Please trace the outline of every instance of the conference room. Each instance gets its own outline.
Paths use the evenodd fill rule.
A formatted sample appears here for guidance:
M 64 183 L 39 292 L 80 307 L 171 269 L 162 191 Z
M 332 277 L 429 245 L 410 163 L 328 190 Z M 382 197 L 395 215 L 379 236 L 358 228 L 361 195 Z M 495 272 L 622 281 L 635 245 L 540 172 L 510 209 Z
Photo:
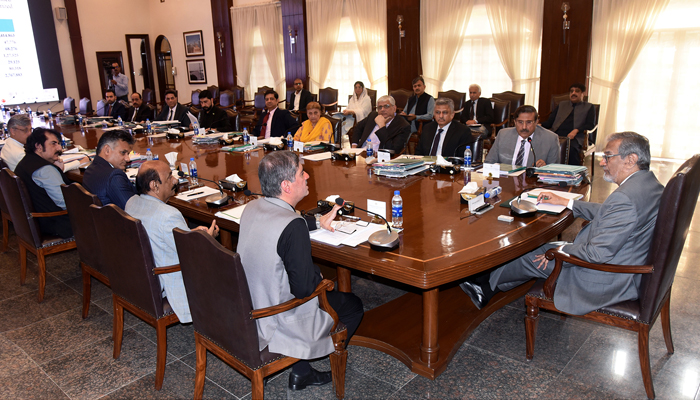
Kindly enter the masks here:
M 192 226 L 218 224 L 220 236 L 198 255 L 203 264 L 220 256 L 233 266 L 240 236 L 234 210 L 253 201 L 262 190 L 257 167 L 274 146 L 260 146 L 252 151 L 221 151 L 228 143 L 191 137 L 192 124 L 214 107 L 229 119 L 230 132 L 251 132 L 265 124 L 267 90 L 278 92 L 278 110 L 291 115 L 298 127 L 318 120 L 299 105 L 299 86 L 321 107 L 320 121 L 330 121 L 336 158 L 313 160 L 325 150 L 300 154 L 310 190 L 296 210 L 311 210 L 332 194 L 358 205 L 351 216 L 372 220 L 361 208 L 379 209 L 391 221 L 391 203 L 395 190 L 403 197 L 403 226 L 397 247 L 381 252 L 367 242 L 351 246 L 325 243 L 310 236 L 313 260 L 337 290 L 355 293 L 364 303 L 364 318 L 348 346 L 342 382 L 295 391 L 288 387 L 290 368 L 284 367 L 261 380 L 233 349 L 206 351 L 206 374 L 198 354 L 202 330 L 194 324 L 160 319 L 118 298 L 117 279 L 90 267 L 90 254 L 114 254 L 114 259 L 135 255 L 138 235 L 105 238 L 93 232 L 91 245 L 81 246 L 79 237 L 52 250 L 22 239 L 18 222 L 3 210 L 4 253 L 0 254 L 0 366 L 0 398 L 190 398 L 203 386 L 204 398 L 448 398 L 541 397 L 550 398 L 698 398 L 700 391 L 696 280 L 692 262 L 697 253 L 693 163 L 700 150 L 689 125 L 677 112 L 690 104 L 700 82 L 696 73 L 699 2 L 686 0 L 461 0 L 297 0 L 125 1 L 114 7 L 85 0 L 11 0 L 12 12 L 0 18 L 0 35 L 8 42 L 2 83 L 3 126 L 11 115 L 32 109 L 32 127 L 54 127 L 67 139 L 66 153 L 79 146 L 93 155 L 101 136 L 121 123 L 112 112 L 119 103 L 126 111 L 121 121 L 134 138 L 133 151 L 145 156 L 146 150 L 180 170 L 193 158 L 204 190 L 220 193 L 216 183 L 236 173 L 245 183 L 224 188 L 224 206 L 175 195 L 168 201 Z M 605 179 L 614 154 L 606 151 L 608 134 L 635 131 L 649 140 L 650 169 L 667 191 L 689 201 L 662 203 L 665 242 L 664 259 L 633 271 L 643 277 L 641 288 L 661 286 L 617 309 L 600 309 L 581 318 L 558 311 L 546 286 L 532 281 L 496 295 L 480 310 L 459 285 L 555 240 L 573 242 L 588 223 L 568 209 L 556 214 L 519 216 L 508 208 L 509 200 L 542 184 L 526 173 L 494 179 L 463 167 L 464 146 L 452 151 L 456 164 L 401 178 L 385 177 L 351 149 L 354 127 L 386 103 L 381 96 L 392 95 L 398 113 L 410 114 L 416 78 L 421 76 L 425 94 L 453 101 L 455 125 L 471 119 L 473 164 L 482 164 L 503 130 L 518 127 L 517 108 L 534 105 L 539 124 L 570 103 L 572 84 L 582 83 L 581 101 L 595 109 L 595 123 L 577 149 L 574 137 L 559 136 L 560 164 L 566 164 L 575 150 L 588 176 L 580 185 L 553 188 L 582 196 L 586 202 L 604 203 L 619 186 Z M 476 216 L 459 192 L 470 182 L 504 190 L 491 210 Z M 193 117 L 166 134 L 154 124 L 169 106 L 165 91 L 175 91 L 177 103 Z M 436 132 L 430 114 L 390 157 L 414 155 L 425 132 Z M 493 120 L 482 123 L 473 94 L 493 110 Z M 328 356 L 311 362 L 316 370 L 338 372 Z M 89 219 L 92 210 L 86 205 L 77 213 L 67 212 L 74 219 Z M 81 184 L 84 170 L 66 171 L 67 179 Z M 121 322 L 115 313 L 117 302 L 127 309 Z M 368 96 L 368 111 L 352 108 Z M 513 215 L 512 223 L 497 219 Z

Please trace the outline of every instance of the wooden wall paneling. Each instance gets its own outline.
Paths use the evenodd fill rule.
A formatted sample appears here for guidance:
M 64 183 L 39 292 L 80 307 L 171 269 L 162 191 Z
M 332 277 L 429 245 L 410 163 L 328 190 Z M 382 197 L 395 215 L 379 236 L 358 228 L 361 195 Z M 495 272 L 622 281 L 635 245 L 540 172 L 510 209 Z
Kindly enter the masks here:
M 588 75 L 590 63 L 590 55 L 592 24 L 593 0 L 568 0 L 570 7 L 568 13 L 568 19 L 571 23 L 570 28 L 566 33 L 566 43 L 563 42 L 561 0 L 545 0 L 544 5 L 540 83 L 540 90 L 538 111 L 541 116 L 546 117 L 550 112 L 551 95 L 568 92 L 569 86 L 577 81 L 583 83 L 588 87 Z
M 217 78 L 219 88 L 223 91 L 231 88 L 237 84 L 234 52 L 232 34 L 232 25 L 230 9 L 233 5 L 233 0 L 211 0 L 213 29 L 216 52 Z M 221 40 L 224 45 L 221 51 L 217 34 L 221 33 Z
M 411 83 L 414 78 L 422 73 L 422 68 L 420 50 L 420 0 L 387 0 L 387 44 L 388 66 L 388 87 L 390 91 L 401 88 L 412 89 Z M 397 15 L 403 15 L 404 21 L 401 28 L 405 31 L 405 37 L 401 39 L 401 46 L 399 50 L 399 33 L 397 21 Z M 437 92 L 430 95 L 436 96 Z
M 80 98 L 90 98 L 90 92 L 86 65 L 78 14 L 76 0 L 65 0 L 65 4 L 67 15 L 71 45 L 75 67 L 79 94 Z
M 283 35 L 285 66 L 286 86 L 289 88 L 293 87 L 293 81 L 298 78 L 304 82 L 304 87 L 308 89 L 309 85 L 308 78 L 308 56 L 306 36 L 306 6 L 304 0 L 281 0 L 283 27 Z M 290 47 L 289 27 L 292 31 L 292 35 L 296 38 L 295 46 Z M 279 94 L 284 98 L 284 93 Z

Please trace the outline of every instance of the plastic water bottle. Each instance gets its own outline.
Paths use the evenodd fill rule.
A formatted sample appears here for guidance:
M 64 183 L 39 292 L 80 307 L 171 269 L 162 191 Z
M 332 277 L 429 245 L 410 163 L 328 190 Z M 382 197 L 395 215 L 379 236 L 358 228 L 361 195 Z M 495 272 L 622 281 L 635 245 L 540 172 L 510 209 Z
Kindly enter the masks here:
M 83 123 L 83 117 L 79 112 L 77 116 L 78 120 L 78 125 L 82 127 Z
M 250 143 L 250 136 L 246 127 L 245 129 L 244 127 L 243 132 L 243 144 L 246 145 Z
M 151 120 L 147 118 L 146 122 L 147 128 L 147 134 L 150 135 L 152 134 L 152 126 L 150 121 Z
M 466 146 L 464 154 L 464 165 L 465 169 L 470 170 L 471 170 L 472 166 L 472 152 L 469 146 Z
M 194 159 L 195 158 L 190 158 L 189 167 L 188 165 L 191 179 L 193 185 L 197 185 L 198 184 L 197 171 L 197 165 Z
M 149 161 L 153 160 L 153 153 L 152 153 L 150 148 L 147 148 L 146 154 L 146 158 L 148 162 Z
M 52 120 L 53 118 L 52 112 L 49 108 L 48 112 L 48 116 L 49 120 Z
M 502 192 L 502 188 L 499 186 L 492 188 L 485 192 L 484 197 L 485 198 L 492 198 L 497 196 Z
M 63 150 L 65 150 L 67 145 L 65 136 L 61 135 L 61 145 Z
M 117 122 L 118 122 L 118 126 L 122 127 L 123 125 L 123 121 L 121 117 L 122 116 L 119 116 Z
M 294 141 L 293 137 L 291 133 L 292 132 L 288 132 L 287 139 L 287 147 L 289 151 L 293 151 Z
M 193 127 L 194 127 L 194 134 L 195 136 L 199 136 L 200 131 L 199 130 L 199 124 L 197 123 L 195 123 Z
M 374 149 L 371 142 L 371 139 L 367 139 L 366 144 L 367 145 L 366 150 L 366 158 L 369 158 L 373 156 Z
M 400 191 L 396 190 L 392 199 L 392 226 L 395 228 L 402 228 L 403 224 L 403 201 L 400 195 Z
M 27 114 L 31 117 L 32 115 L 32 111 L 31 107 L 27 106 L 26 109 Z

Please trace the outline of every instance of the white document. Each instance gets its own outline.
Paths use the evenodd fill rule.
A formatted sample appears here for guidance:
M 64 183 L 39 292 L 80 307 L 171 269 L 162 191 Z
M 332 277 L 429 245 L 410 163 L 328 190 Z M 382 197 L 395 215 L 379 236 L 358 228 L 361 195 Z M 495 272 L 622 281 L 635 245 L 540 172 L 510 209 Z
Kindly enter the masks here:
M 380 163 L 382 163 L 390 161 L 391 157 L 390 153 L 382 151 L 378 151 L 377 156 L 377 161 Z
M 304 142 L 298 141 L 294 141 L 293 151 L 298 152 L 303 152 L 304 146 Z
M 189 117 L 190 122 L 193 126 L 198 123 L 198 121 L 196 117 L 188 111 L 187 113 L 188 119 Z
M 223 211 L 218 212 L 214 215 L 217 217 L 233 221 L 240 224 L 240 219 L 245 208 L 247 204 L 243 204 L 234 208 Z
M 180 165 L 180 169 L 185 175 L 189 175 L 189 169 L 187 163 L 181 163 Z
M 367 210 L 373 213 L 380 215 L 385 218 L 386 218 L 386 202 L 372 200 L 368 199 L 367 202 Z
M 220 190 L 211 188 L 206 186 L 201 186 L 203 187 L 199 187 L 180 193 L 175 197 L 180 200 L 189 201 L 214 194 L 218 194 Z
M 324 160 L 331 159 L 331 152 L 324 152 L 320 153 L 303 156 L 302 158 L 307 160 L 316 161 L 320 161 Z
M 473 212 L 477 209 L 485 204 L 483 195 L 478 195 L 468 201 L 469 211 Z
M 318 229 L 310 232 L 311 239 L 324 243 L 336 246 L 343 245 L 354 247 L 368 240 L 369 236 L 373 233 L 382 229 L 386 229 L 386 225 L 370 224 L 365 227 L 357 227 L 357 230 L 353 234 L 348 234 L 337 231 L 331 232 L 324 229 Z M 333 221 L 331 224 L 334 228 L 343 222 L 341 221 Z
M 258 140 L 257 136 L 253 135 L 250 135 L 250 144 L 256 146 L 258 145 Z
M 530 202 L 536 205 L 537 209 L 540 211 L 555 213 L 560 213 L 566 209 L 566 206 L 549 204 L 544 201 L 537 204 L 537 197 L 540 193 L 545 192 L 552 192 L 560 196 L 570 200 L 577 200 L 583 197 L 583 195 L 578 193 L 565 192 L 561 191 L 544 189 L 538 188 L 521 194 L 521 200 Z

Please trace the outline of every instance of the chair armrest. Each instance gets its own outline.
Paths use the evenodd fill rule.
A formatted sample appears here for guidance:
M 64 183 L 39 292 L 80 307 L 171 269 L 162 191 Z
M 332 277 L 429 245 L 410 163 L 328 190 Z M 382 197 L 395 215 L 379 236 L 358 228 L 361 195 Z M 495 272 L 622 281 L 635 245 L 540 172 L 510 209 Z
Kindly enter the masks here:
M 60 211 L 42 213 L 34 212 L 31 213 L 31 217 L 36 218 L 53 217 L 58 216 L 65 215 L 69 214 L 67 210 L 64 210 Z
M 320 104 L 324 107 L 326 107 L 333 106 L 338 104 L 338 101 L 335 101 L 335 102 L 327 104 Z
M 181 271 L 180 265 L 178 264 L 175 265 L 160 267 L 153 268 L 152 271 L 155 275 L 165 274 L 175 272 Z
M 328 291 L 333 290 L 334 286 L 332 281 L 324 279 L 316 288 L 312 294 L 305 298 L 301 299 L 292 299 L 286 302 L 277 305 L 250 311 L 251 319 L 256 319 L 275 315 L 295 308 L 305 303 L 318 296 L 325 298 L 325 292 Z
M 655 270 L 653 265 L 624 265 L 602 264 L 589 263 L 578 258 L 570 255 L 562 251 L 558 248 L 547 250 L 545 257 L 549 260 L 555 260 L 555 266 L 553 271 L 546 280 L 544 286 L 544 293 L 548 298 L 552 298 L 556 285 L 557 280 L 562 268 L 563 262 L 567 262 L 574 265 L 585 268 L 607 272 L 632 274 L 635 273 L 651 273 Z
M 464 109 L 465 108 L 460 108 L 459 110 L 455 110 L 455 114 L 461 113 Z

